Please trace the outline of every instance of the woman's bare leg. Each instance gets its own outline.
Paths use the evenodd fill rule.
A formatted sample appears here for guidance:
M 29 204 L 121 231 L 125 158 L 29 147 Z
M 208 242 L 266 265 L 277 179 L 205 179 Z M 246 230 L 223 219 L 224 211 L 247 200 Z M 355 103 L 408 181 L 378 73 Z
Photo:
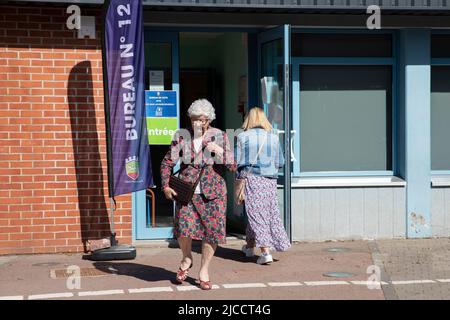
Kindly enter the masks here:
M 203 281 L 209 281 L 209 265 L 211 261 L 217 247 L 217 244 L 206 242 L 208 241 L 203 241 L 202 244 L 202 253 L 201 266 L 199 274 L 199 278 Z
M 267 247 L 260 247 L 261 251 L 261 253 L 265 253 L 269 254 L 270 252 L 269 248 Z
M 182 251 L 183 259 L 182 257 L 181 265 L 180 267 L 184 270 L 188 269 L 190 266 L 193 260 L 192 255 L 192 250 L 191 252 L 192 246 L 192 240 L 191 238 L 183 237 L 179 237 L 178 240 L 179 245 Z

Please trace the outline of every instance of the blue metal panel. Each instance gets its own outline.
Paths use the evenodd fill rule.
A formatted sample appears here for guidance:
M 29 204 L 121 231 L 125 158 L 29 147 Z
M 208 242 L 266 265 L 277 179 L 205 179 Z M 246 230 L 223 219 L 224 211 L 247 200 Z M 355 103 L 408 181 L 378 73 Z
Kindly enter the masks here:
M 407 237 L 412 238 L 430 237 L 432 233 L 431 226 L 431 177 L 430 170 L 431 166 L 430 151 L 430 89 L 431 85 L 430 72 L 430 34 L 429 30 L 412 29 L 401 31 L 403 56 L 401 70 L 404 75 L 404 103 L 405 111 L 406 171 L 407 193 L 406 197 L 407 219 Z

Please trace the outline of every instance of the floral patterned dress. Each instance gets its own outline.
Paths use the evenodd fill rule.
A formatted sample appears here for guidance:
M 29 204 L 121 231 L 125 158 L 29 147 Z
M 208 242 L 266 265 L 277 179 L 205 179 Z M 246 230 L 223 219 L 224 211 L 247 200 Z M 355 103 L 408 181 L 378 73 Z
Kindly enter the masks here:
M 211 243 L 220 244 L 225 243 L 226 235 L 226 214 L 227 194 L 226 183 L 221 175 L 225 168 L 229 170 L 235 170 L 236 166 L 226 133 L 218 129 L 210 127 L 203 136 L 202 149 L 212 141 L 224 149 L 223 155 L 217 155 L 206 151 L 195 153 L 193 142 L 193 130 L 178 131 L 175 135 L 173 141 L 161 164 L 162 189 L 169 185 L 169 181 L 173 168 L 179 160 L 181 161 L 179 178 L 192 183 L 198 179 L 202 166 L 206 166 L 200 179 L 201 194 L 194 194 L 193 199 L 186 205 L 176 204 L 176 209 L 174 231 L 174 238 L 186 237 L 196 240 L 204 240 Z

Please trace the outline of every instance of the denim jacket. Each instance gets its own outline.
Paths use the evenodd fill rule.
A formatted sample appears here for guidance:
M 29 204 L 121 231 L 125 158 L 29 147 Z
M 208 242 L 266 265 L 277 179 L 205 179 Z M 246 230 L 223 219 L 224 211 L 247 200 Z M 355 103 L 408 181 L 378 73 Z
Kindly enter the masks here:
M 279 169 L 284 166 L 284 156 L 280 144 L 278 135 L 272 132 L 268 132 L 261 128 L 254 128 L 243 132 L 238 135 L 235 151 L 235 159 L 237 163 L 237 168 L 238 172 L 244 170 L 252 174 L 272 178 L 277 178 Z M 262 143 L 264 144 L 259 155 L 257 155 Z

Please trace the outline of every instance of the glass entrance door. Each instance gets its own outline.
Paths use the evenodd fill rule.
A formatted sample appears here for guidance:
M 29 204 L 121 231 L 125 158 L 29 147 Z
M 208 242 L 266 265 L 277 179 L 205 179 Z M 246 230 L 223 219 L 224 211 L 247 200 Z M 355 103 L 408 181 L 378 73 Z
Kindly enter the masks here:
M 275 28 L 262 32 L 258 36 L 258 46 L 259 94 L 260 104 L 263 106 L 267 116 L 273 127 L 278 133 L 283 149 L 286 161 L 284 167 L 280 169 L 278 183 L 280 212 L 281 212 L 285 227 L 289 237 L 292 242 L 291 229 L 291 162 L 293 158 L 287 155 L 291 155 L 291 91 L 290 87 L 291 83 L 290 66 L 290 25 L 282 25 Z
M 151 158 L 151 162 L 155 186 L 146 190 L 140 191 L 133 194 L 134 238 L 138 240 L 161 239 L 173 238 L 174 206 L 174 202 L 166 199 L 161 189 L 160 165 L 163 158 L 169 148 L 169 144 L 153 144 L 150 146 Z M 172 90 L 177 92 L 177 114 L 180 115 L 179 104 L 179 45 L 177 32 L 155 32 L 146 30 L 144 37 L 145 59 L 145 90 L 162 91 Z M 178 127 L 180 125 L 178 116 Z

